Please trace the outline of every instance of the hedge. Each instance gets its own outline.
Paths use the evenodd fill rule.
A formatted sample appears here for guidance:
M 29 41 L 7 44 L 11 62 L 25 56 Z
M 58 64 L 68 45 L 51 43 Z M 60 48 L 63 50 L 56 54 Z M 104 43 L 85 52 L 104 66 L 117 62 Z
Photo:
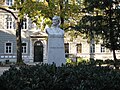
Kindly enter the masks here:
M 0 90 L 120 90 L 120 72 L 106 66 L 106 67 L 99 66 L 88 64 L 82 63 L 84 64 L 74 65 L 63 65 L 60 67 L 56 67 L 56 65 L 54 64 L 50 65 L 46 64 L 37 65 L 33 66 L 25 66 L 19 67 L 19 69 L 15 67 L 10 67 L 10 69 L 9 70 L 4 72 L 3 75 L 0 76 Z

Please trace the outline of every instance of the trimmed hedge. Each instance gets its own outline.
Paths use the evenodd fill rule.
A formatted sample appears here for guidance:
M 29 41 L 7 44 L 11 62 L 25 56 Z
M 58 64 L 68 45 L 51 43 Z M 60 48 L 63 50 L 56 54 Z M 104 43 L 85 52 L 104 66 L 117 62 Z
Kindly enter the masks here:
M 115 70 L 108 67 L 95 66 L 95 65 L 88 64 L 82 63 L 84 64 L 77 65 L 71 66 L 73 65 L 64 65 L 60 67 L 56 67 L 53 63 L 52 65 L 44 64 L 32 66 L 23 66 L 18 69 L 16 67 L 12 67 L 7 71 L 4 72 L 3 75 L 0 76 L 0 90 L 120 90 L 120 72 Z

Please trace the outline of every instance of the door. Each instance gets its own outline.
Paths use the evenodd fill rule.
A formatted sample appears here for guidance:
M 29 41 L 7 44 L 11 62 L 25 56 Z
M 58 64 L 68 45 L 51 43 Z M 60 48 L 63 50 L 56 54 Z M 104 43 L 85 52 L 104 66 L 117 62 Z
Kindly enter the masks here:
M 34 48 L 34 62 L 43 62 L 43 45 L 41 41 L 37 41 L 36 43 L 35 41 Z

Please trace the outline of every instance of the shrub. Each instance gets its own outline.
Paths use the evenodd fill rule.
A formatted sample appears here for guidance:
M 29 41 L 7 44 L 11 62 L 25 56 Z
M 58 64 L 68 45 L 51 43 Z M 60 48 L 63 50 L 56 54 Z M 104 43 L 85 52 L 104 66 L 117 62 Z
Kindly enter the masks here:
M 114 65 L 114 60 L 108 59 L 103 62 L 106 64 Z
M 98 59 L 97 58 L 95 62 L 97 66 L 98 64 L 100 67 L 103 63 L 104 64 L 103 60 Z
M 67 64 L 75 65 L 79 64 L 88 63 L 90 61 L 87 59 L 85 59 L 81 57 L 74 57 L 72 58 L 67 58 L 66 61 Z
M 86 64 L 82 63 L 84 64 L 74 65 L 64 65 L 60 67 L 56 67 L 56 65 L 54 64 L 50 65 L 46 64 L 37 65 L 33 66 L 23 66 L 19 68 L 19 69 L 15 67 L 11 67 L 9 70 L 4 72 L 3 75 L 0 76 L 0 90 L 120 90 L 120 72 L 115 70 L 108 67 L 105 67 L 97 66 L 89 64 Z

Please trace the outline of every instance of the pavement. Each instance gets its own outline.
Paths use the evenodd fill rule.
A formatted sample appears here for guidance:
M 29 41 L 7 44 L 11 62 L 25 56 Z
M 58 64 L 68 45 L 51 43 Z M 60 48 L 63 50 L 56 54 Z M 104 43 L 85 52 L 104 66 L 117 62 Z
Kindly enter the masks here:
M 2 75 L 4 71 L 9 70 L 10 67 L 8 65 L 7 67 L 5 66 L 1 67 L 0 65 L 0 77 Z M 34 62 L 25 63 L 28 65 L 35 65 L 40 63 L 38 62 L 36 62 L 32 63 Z
M 0 67 L 0 77 L 2 75 L 4 71 L 8 70 L 10 67 Z

